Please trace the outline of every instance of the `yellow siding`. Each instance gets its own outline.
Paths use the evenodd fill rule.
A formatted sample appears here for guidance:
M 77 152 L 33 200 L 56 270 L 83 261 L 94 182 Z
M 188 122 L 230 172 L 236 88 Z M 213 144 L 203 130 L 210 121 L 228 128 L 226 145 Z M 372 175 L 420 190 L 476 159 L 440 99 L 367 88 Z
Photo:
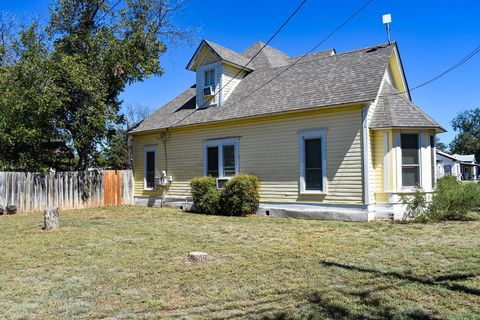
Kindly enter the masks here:
M 375 201 L 378 201 L 379 197 L 378 193 L 381 193 L 385 191 L 384 184 L 384 131 L 376 131 L 370 130 L 370 134 L 371 138 L 370 142 L 371 160 L 371 165 L 370 186 L 371 190 L 375 195 Z
M 189 195 L 189 182 L 193 177 L 203 175 L 203 144 L 206 139 L 215 139 L 229 137 L 239 137 L 239 147 L 240 171 L 258 175 L 261 181 L 261 201 L 347 203 L 358 204 L 362 203 L 362 173 L 361 136 L 362 114 L 360 105 L 340 108 L 279 115 L 184 128 L 171 129 L 171 137 L 167 145 L 168 161 L 168 174 L 174 176 L 174 181 L 168 189 L 166 195 L 170 198 L 183 198 Z M 300 129 L 327 128 L 327 194 L 322 196 L 299 195 L 299 144 L 298 133 Z M 134 136 L 135 196 L 161 195 L 161 191 L 151 192 L 143 191 L 143 147 L 149 145 L 157 145 L 157 174 L 166 169 L 162 144 L 158 133 L 142 136 Z
M 228 65 L 224 65 L 224 75 L 223 86 L 225 86 L 223 90 L 224 101 L 225 100 L 226 101 L 237 85 L 238 85 L 245 75 L 245 72 L 243 71 L 235 77 L 235 76 L 238 72 L 240 69 Z
M 406 89 L 403 79 L 403 74 L 401 70 L 398 56 L 396 54 L 392 54 L 390 58 L 389 65 L 389 71 L 392 78 L 391 80 L 393 81 L 392 85 L 400 92 L 407 96 Z

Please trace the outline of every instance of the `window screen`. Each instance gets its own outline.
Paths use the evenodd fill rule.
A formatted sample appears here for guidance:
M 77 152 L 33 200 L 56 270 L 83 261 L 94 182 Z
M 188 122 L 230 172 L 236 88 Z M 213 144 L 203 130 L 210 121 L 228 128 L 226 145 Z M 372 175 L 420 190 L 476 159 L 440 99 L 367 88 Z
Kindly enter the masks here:
M 218 177 L 219 175 L 219 156 L 218 152 L 219 148 L 218 146 L 213 146 L 215 147 L 208 147 L 207 150 L 207 175 L 209 176 Z
M 145 179 L 146 183 L 146 188 L 154 188 L 155 186 L 155 152 L 153 151 L 150 151 L 146 152 L 146 175 Z
M 411 186 L 419 186 L 419 138 L 418 134 L 402 134 L 401 137 L 402 161 L 402 184 L 404 187 Z
M 235 149 L 234 145 L 224 145 L 223 148 L 223 176 L 226 177 L 230 177 L 234 175 L 235 175 Z
M 323 188 L 322 158 L 321 149 L 321 138 L 316 138 L 314 139 L 305 139 L 304 144 L 305 142 L 305 190 L 312 190 L 321 191 Z

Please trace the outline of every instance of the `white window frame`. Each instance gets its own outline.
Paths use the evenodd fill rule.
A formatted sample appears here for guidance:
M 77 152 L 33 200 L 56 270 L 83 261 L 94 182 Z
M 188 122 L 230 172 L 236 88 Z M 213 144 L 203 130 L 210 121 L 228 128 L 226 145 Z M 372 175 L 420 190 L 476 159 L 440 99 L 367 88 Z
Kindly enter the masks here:
M 197 83 L 197 88 L 196 92 L 198 97 L 201 97 L 197 101 L 197 109 L 204 109 L 212 106 L 216 106 L 220 105 L 221 101 L 223 101 L 223 90 L 219 91 L 223 84 L 223 66 L 221 62 L 216 62 L 204 65 L 197 68 L 197 72 L 199 73 L 200 83 Z M 214 77 L 215 81 L 214 86 L 215 94 L 213 102 L 209 105 L 203 106 L 204 100 L 203 90 L 206 86 L 205 79 L 205 73 L 214 69 Z
M 225 179 L 232 178 L 230 177 L 225 177 L 223 173 L 223 146 L 234 146 L 235 160 L 235 175 L 240 172 L 239 163 L 239 138 L 228 138 L 226 139 L 222 139 L 208 140 L 204 142 L 204 176 L 207 176 L 208 168 L 208 159 L 207 148 L 212 147 L 218 147 L 218 169 L 219 171 L 218 178 Z
M 155 189 L 154 187 L 152 188 L 147 187 L 147 183 L 146 178 L 147 180 L 147 153 L 150 152 L 154 152 L 154 184 L 155 182 L 156 175 L 157 169 L 157 147 L 155 146 L 145 146 L 144 149 L 143 155 L 144 173 L 143 182 L 144 190 L 148 190 L 150 191 Z
M 322 195 L 327 193 L 327 171 L 326 148 L 326 129 L 320 128 L 322 129 L 318 129 L 304 130 L 299 133 L 299 142 L 300 164 L 300 177 L 299 181 L 300 187 L 300 194 Z M 305 161 L 305 140 L 312 139 L 317 139 L 321 139 L 321 146 L 322 168 L 322 190 L 306 190 L 305 175 L 306 168 Z

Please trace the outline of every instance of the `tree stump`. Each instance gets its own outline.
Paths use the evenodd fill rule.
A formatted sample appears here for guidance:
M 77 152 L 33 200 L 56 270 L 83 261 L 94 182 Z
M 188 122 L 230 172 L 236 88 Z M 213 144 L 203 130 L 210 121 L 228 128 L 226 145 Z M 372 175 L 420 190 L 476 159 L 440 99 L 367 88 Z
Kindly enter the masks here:
M 206 262 L 207 260 L 208 254 L 204 252 L 190 252 L 187 257 L 188 261 L 195 263 L 199 263 Z
M 17 207 L 13 205 L 10 205 L 6 207 L 6 214 L 10 215 L 18 213 L 17 212 Z
M 58 208 L 48 208 L 44 210 L 44 229 L 47 230 L 57 230 L 59 227 L 59 212 Z

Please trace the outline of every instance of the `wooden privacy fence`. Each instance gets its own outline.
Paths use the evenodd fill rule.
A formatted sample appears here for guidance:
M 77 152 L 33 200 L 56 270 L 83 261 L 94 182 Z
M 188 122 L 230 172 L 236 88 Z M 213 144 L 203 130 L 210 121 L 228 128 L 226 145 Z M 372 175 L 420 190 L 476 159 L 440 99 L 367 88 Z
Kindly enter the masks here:
M 74 209 L 133 204 L 133 174 L 131 170 L 90 170 L 84 171 L 45 173 L 7 172 L 0 172 L 0 206 L 15 205 L 19 212 L 41 211 L 48 207 L 58 207 L 62 209 Z

